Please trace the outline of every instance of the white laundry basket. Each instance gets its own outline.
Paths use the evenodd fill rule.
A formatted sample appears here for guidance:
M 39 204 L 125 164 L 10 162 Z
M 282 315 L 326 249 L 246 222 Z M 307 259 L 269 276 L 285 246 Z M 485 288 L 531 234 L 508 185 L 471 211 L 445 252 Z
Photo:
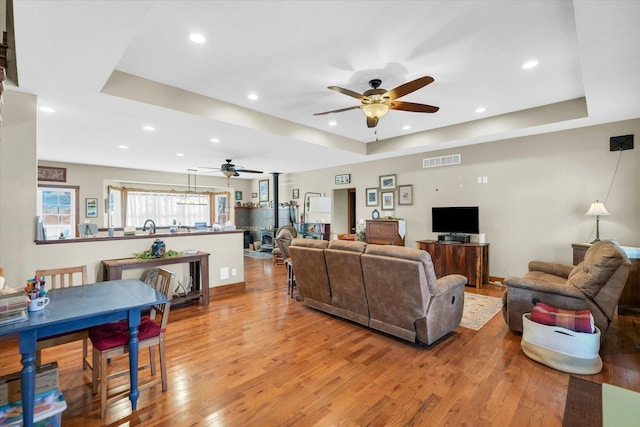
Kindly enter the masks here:
M 524 313 L 523 318 L 523 334 L 521 344 L 522 349 L 527 356 L 536 361 L 552 368 L 569 373 L 588 375 L 598 373 L 602 368 L 602 361 L 599 355 L 601 333 L 599 329 L 595 327 L 595 334 L 576 332 L 565 328 L 537 323 L 530 320 L 530 313 Z

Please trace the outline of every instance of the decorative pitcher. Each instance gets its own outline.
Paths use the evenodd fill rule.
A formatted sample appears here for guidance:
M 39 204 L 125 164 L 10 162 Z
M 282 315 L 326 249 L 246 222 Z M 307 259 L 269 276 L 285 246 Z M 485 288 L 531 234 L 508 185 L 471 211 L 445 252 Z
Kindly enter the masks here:
M 166 249 L 165 244 L 162 240 L 158 239 L 156 239 L 152 245 L 151 248 L 151 252 L 154 257 L 159 258 L 164 256 Z

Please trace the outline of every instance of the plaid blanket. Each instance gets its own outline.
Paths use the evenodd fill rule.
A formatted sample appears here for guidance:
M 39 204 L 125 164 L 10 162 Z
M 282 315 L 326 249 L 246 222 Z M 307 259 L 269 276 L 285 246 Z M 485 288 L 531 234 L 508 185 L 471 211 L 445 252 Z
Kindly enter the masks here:
M 578 332 L 595 333 L 594 320 L 592 314 L 588 309 L 582 310 L 567 310 L 555 307 L 551 305 L 541 302 L 537 302 L 531 312 L 531 320 L 541 324 L 561 327 Z

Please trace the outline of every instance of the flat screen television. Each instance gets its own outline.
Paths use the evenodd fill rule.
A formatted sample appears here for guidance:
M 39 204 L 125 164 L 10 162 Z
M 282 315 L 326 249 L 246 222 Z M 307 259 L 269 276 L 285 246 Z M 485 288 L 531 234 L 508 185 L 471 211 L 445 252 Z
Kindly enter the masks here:
M 432 231 L 439 233 L 456 233 L 479 234 L 479 210 L 477 206 L 475 207 L 432 207 Z

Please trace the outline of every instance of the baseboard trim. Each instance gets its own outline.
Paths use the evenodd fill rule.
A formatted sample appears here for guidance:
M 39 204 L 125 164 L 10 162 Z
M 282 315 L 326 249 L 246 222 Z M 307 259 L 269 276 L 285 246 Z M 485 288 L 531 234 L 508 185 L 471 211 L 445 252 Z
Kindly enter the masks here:
M 209 300 L 219 297 L 227 296 L 241 292 L 244 292 L 246 288 L 246 284 L 243 280 L 243 282 L 233 283 L 215 287 L 211 287 L 209 290 Z

